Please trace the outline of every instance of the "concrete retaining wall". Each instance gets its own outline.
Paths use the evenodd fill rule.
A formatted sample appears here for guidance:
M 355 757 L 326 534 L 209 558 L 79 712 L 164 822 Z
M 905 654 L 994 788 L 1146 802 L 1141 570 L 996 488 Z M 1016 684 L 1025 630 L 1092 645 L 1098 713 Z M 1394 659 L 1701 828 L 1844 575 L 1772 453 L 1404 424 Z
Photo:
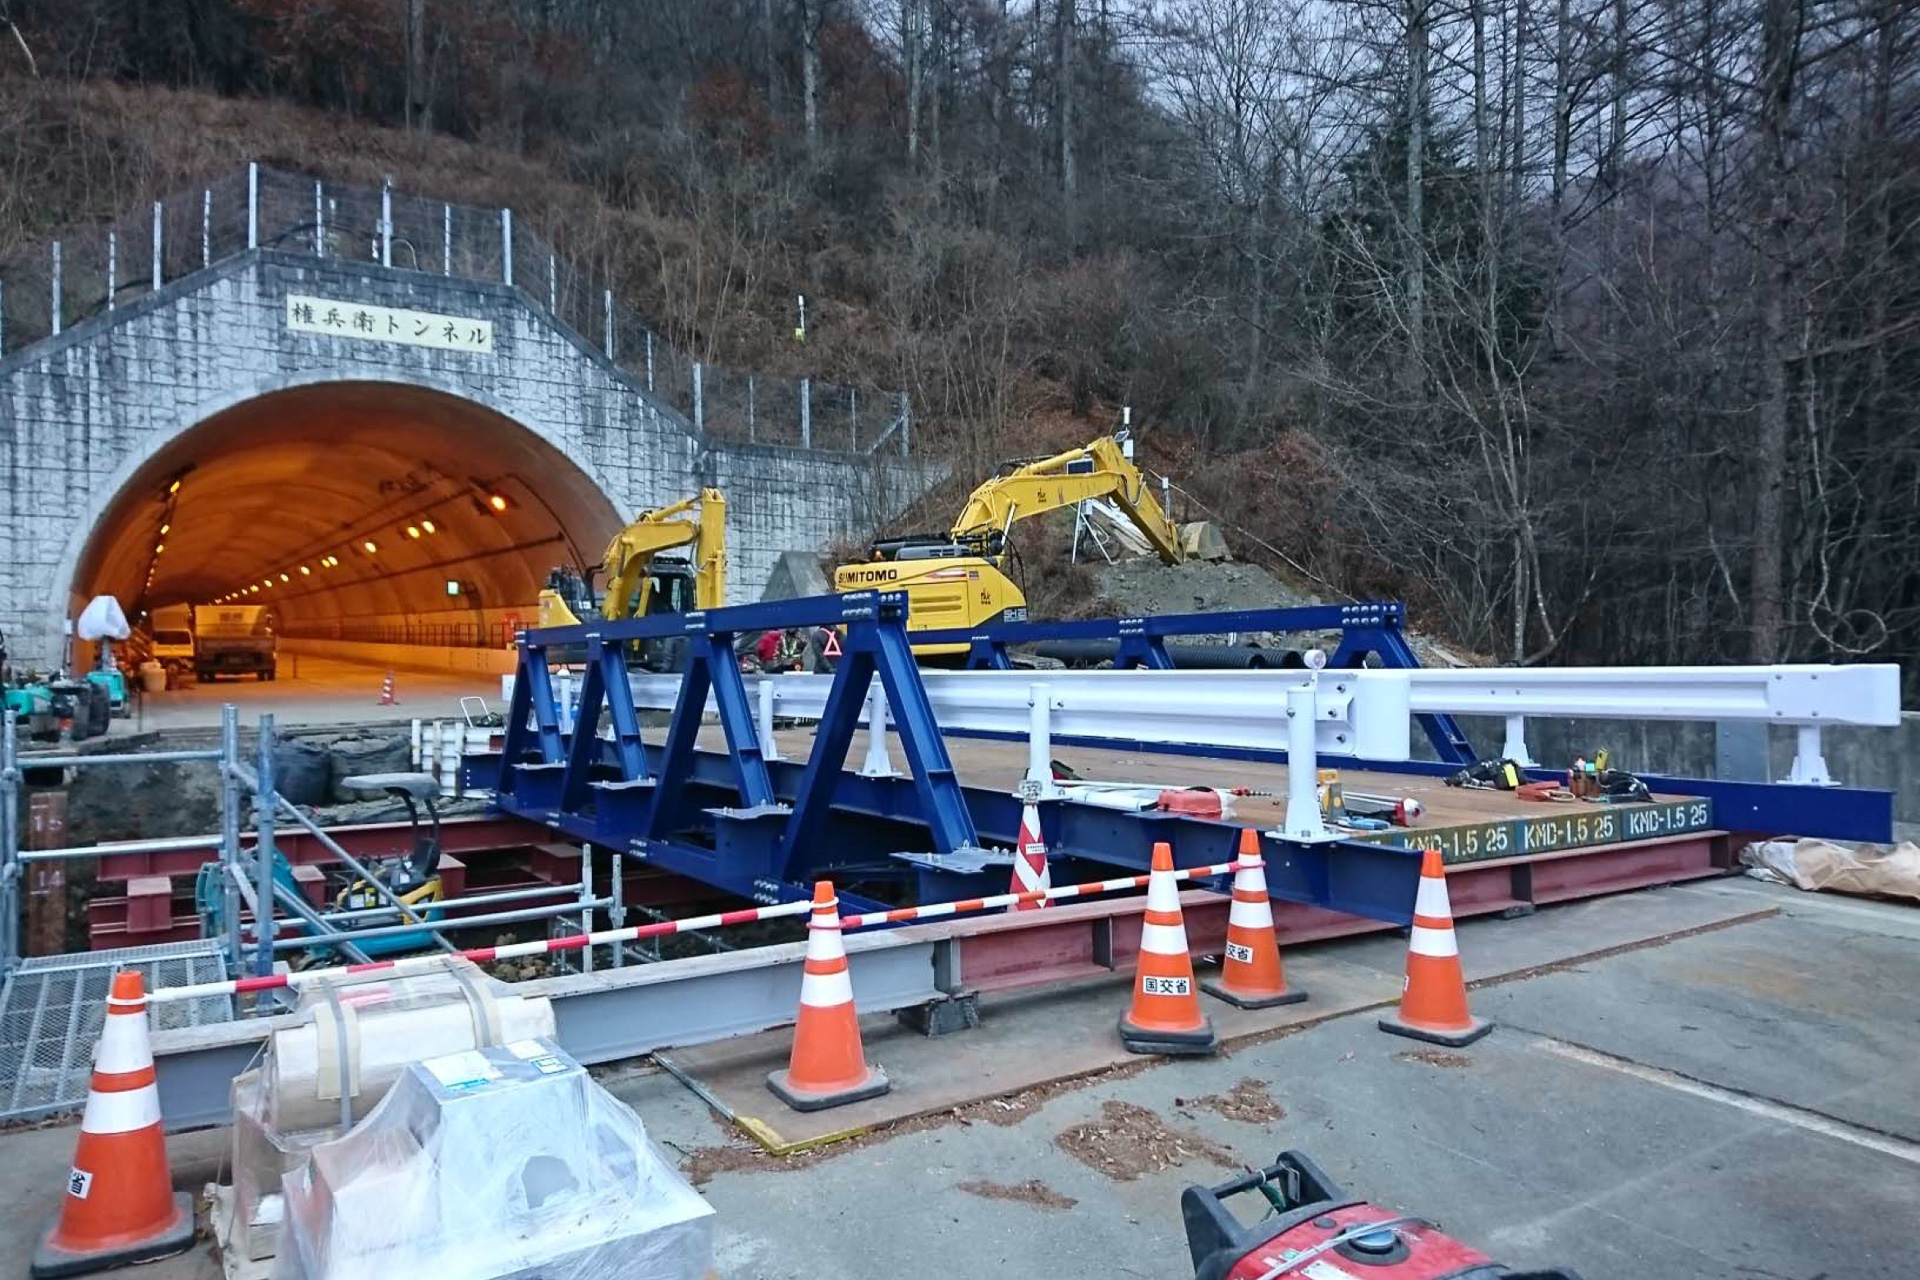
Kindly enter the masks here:
M 282 655 L 308 655 L 401 670 L 437 673 L 473 674 L 476 678 L 476 687 L 490 687 L 490 678 L 515 670 L 516 651 L 469 648 L 442 648 L 412 645 L 364 643 L 282 637 L 277 648 Z

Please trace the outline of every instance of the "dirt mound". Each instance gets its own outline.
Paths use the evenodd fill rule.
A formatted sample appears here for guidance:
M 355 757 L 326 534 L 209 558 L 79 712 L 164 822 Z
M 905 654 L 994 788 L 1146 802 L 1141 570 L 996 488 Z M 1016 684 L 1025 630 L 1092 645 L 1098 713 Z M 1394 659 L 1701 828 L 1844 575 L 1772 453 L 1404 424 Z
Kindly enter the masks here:
M 1284 1119 L 1287 1113 L 1284 1107 L 1270 1096 L 1266 1084 L 1253 1078 L 1244 1078 L 1227 1093 L 1184 1100 L 1176 1099 L 1176 1107 L 1209 1109 L 1228 1119 L 1247 1124 L 1268 1124 Z

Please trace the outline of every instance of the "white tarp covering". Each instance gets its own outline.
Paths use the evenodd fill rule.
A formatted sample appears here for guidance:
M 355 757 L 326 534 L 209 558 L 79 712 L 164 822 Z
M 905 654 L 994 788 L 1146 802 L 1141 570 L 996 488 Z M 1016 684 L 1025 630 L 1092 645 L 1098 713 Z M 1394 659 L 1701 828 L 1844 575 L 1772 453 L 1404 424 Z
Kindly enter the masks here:
M 412 1064 L 375 1109 L 342 1138 L 313 1147 L 309 1162 L 284 1177 L 285 1219 L 274 1276 L 279 1280 L 369 1280 L 373 1277 L 466 1280 L 698 1280 L 712 1269 L 711 1209 L 649 1141 L 637 1116 L 547 1040 L 525 1040 L 460 1052 Z
M 124 640 L 130 636 L 130 629 L 123 611 L 116 598 L 108 595 L 95 596 L 84 609 L 76 622 L 76 632 L 81 639 L 89 642 L 103 639 Z
M 1818 839 L 1793 841 L 1764 841 L 1746 846 L 1739 858 L 1754 877 L 1792 885 L 1805 891 L 1828 890 L 1851 894 L 1903 898 L 1920 903 L 1920 846 L 1908 840 L 1892 846 L 1873 844 L 1845 845 Z

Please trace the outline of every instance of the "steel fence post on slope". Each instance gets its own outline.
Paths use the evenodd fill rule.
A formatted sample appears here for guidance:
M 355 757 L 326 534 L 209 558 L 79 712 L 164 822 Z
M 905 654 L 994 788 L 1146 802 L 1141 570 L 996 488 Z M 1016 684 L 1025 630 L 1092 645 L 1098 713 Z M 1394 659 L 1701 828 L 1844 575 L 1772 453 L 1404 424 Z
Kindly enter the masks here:
M 800 383 L 800 422 L 801 442 L 802 448 L 811 448 L 810 382 L 809 378 L 801 378 Z
M 5 303 L 4 281 L 0 279 L 0 356 L 5 355 L 5 326 L 4 322 L 5 312 Z
M 899 393 L 900 451 L 902 457 L 910 456 L 911 420 L 909 395 L 903 388 Z
M 510 286 L 514 283 L 513 276 L 513 246 L 512 213 L 510 208 L 501 208 L 501 224 L 503 267 L 503 282 Z
M 443 203 L 443 278 L 451 275 L 451 208 L 450 203 Z
M 108 236 L 106 310 L 111 311 L 115 309 L 115 296 L 117 289 L 117 231 L 109 229 Z
M 203 188 L 202 213 L 202 232 L 201 241 L 203 269 L 211 265 L 211 219 L 212 197 L 210 188 Z
M 385 174 L 382 179 L 380 224 L 379 228 L 381 249 L 381 266 L 391 267 L 392 231 L 392 174 Z
M 51 247 L 50 324 L 51 335 L 58 335 L 62 332 L 63 290 L 63 260 L 62 241 L 54 240 Z
M 698 433 L 704 434 L 703 376 L 702 362 L 696 361 L 692 365 L 692 401 L 693 423 Z
M 603 352 L 610 361 L 615 357 L 613 297 L 612 292 L 610 288 L 603 290 Z
M 157 293 L 163 286 L 163 202 L 153 201 L 152 214 L 151 246 L 152 254 L 151 281 L 152 291 Z
M 257 162 L 249 162 L 247 174 L 248 186 L 247 209 L 247 248 L 250 250 L 258 248 L 258 213 L 259 171 Z
M 646 389 L 650 394 L 655 390 L 654 368 L 654 344 L 652 331 L 648 330 L 645 334 L 646 380 Z
M 320 180 L 314 182 L 314 252 L 317 257 L 325 257 L 325 226 L 323 184 Z

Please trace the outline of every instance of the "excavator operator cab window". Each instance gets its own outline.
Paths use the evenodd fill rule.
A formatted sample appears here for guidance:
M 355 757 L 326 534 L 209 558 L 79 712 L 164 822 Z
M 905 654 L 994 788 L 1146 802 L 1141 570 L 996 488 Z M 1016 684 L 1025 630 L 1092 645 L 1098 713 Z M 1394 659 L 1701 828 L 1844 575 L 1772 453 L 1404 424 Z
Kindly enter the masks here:
M 684 572 L 652 575 L 652 589 L 649 595 L 648 615 L 682 614 L 695 610 L 694 585 L 691 576 Z

